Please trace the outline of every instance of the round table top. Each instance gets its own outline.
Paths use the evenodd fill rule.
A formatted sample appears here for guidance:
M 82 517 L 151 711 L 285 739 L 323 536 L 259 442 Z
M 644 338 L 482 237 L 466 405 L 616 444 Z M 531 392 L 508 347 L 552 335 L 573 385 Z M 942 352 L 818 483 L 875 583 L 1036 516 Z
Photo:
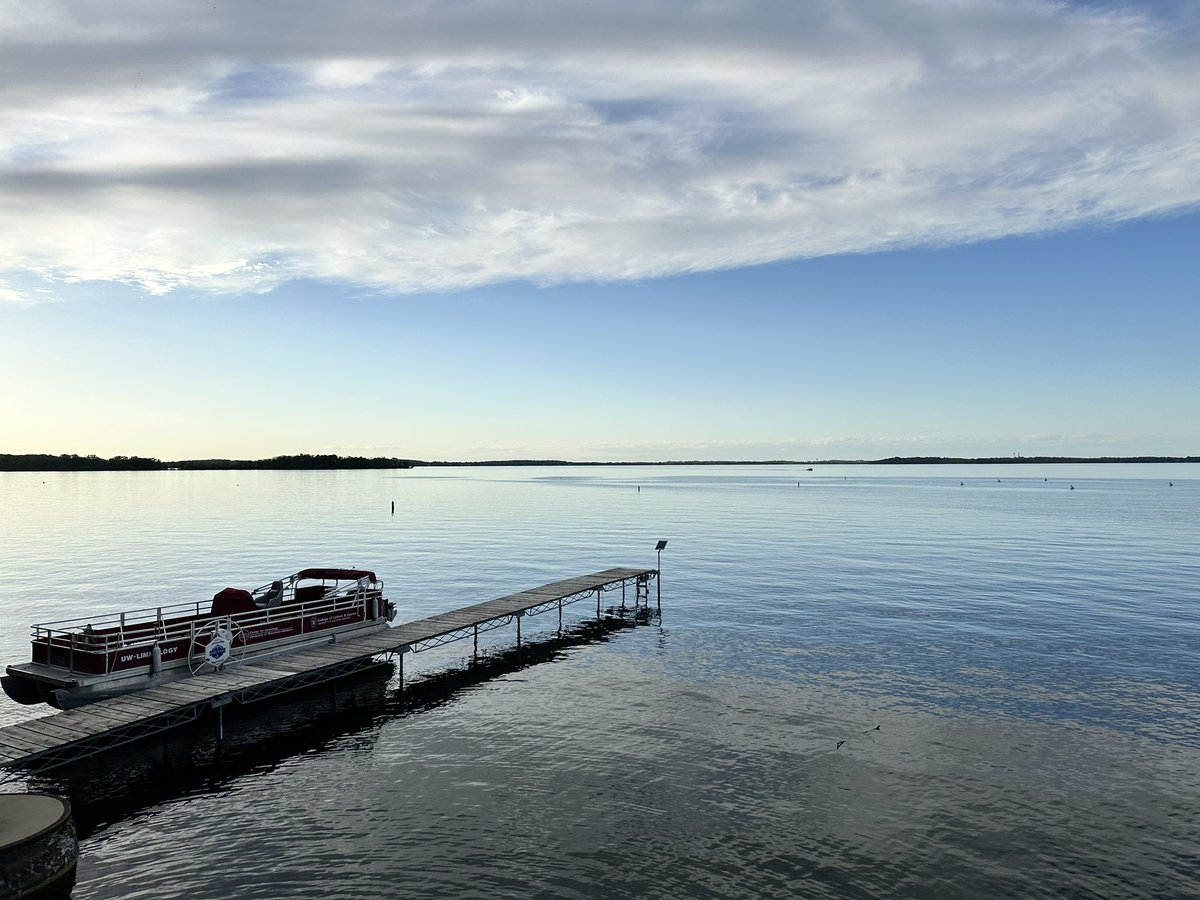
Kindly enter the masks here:
M 70 804 L 64 799 L 52 795 L 31 793 L 0 794 L 0 849 L 8 848 L 32 839 L 60 824 L 70 815 Z

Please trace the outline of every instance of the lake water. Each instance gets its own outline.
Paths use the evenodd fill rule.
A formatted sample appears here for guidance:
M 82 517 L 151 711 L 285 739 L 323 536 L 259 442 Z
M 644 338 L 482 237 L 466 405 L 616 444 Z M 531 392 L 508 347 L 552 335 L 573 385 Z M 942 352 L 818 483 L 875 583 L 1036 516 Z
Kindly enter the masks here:
M 626 628 L 588 626 L 596 607 L 573 606 L 561 640 L 553 613 L 526 621 L 522 637 L 541 642 L 518 655 L 509 630 L 497 631 L 480 667 L 467 667 L 468 643 L 406 658 L 406 691 L 387 673 L 287 702 L 228 713 L 225 745 L 217 747 L 214 722 L 66 770 L 16 778 L 4 790 L 47 789 L 72 796 L 83 833 L 76 898 L 483 897 L 1200 897 L 1200 468 L 1177 465 L 1004 466 L 986 467 L 612 467 L 310 472 L 0 473 L 0 652 L 5 663 L 27 660 L 29 623 L 210 596 L 227 585 L 252 588 L 311 564 L 374 568 L 405 621 L 612 565 L 655 565 L 654 541 L 664 538 L 661 618 Z M 3 701 L 0 724 L 48 712 Z

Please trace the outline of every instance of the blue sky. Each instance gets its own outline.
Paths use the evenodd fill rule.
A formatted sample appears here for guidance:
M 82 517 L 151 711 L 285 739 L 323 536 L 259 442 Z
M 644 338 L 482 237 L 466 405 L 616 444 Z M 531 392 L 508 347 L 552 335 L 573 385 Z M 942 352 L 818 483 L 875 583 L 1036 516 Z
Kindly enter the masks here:
M 0 15 L 0 223 L 0 452 L 135 454 L 174 458 L 328 452 L 444 459 L 872 458 L 889 455 L 1200 454 L 1200 303 L 1200 7 L 1187 3 L 1129 6 L 990 2 L 708 3 L 649 2 L 624 15 L 577 3 L 375 4 L 364 0 L 306 10 L 264 2 L 253 9 L 131 4 L 117 20 L 105 4 L 51 2 Z

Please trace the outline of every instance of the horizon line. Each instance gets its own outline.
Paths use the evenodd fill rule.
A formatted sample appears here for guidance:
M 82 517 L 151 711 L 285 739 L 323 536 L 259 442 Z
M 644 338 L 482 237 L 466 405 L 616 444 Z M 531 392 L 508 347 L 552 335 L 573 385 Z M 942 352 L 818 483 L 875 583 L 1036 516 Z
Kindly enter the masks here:
M 332 454 L 305 454 L 281 455 L 259 459 L 208 458 L 161 461 L 157 458 L 119 455 L 106 459 L 95 455 L 61 454 L 0 454 L 0 471 L 185 470 L 289 469 L 297 470 L 387 468 L 455 467 L 648 466 L 766 466 L 966 464 L 1161 463 L 1200 463 L 1200 456 L 1137 455 L 1133 456 L 1014 456 L 1010 457 L 894 456 L 875 459 L 837 459 L 803 460 L 774 459 L 754 460 L 711 459 L 584 461 L 543 458 L 529 458 L 467 461 L 417 459 L 398 457 L 367 457 Z

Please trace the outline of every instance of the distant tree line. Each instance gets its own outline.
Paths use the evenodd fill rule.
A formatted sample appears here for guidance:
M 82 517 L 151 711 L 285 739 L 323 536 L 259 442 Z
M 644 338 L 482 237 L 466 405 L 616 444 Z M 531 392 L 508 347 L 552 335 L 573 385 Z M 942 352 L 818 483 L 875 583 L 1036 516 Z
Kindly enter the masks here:
M 173 461 L 165 462 L 151 458 L 116 456 L 106 459 L 95 455 L 81 456 L 74 454 L 53 455 L 49 454 L 0 454 L 0 471 L 74 471 L 183 469 L 194 470 L 225 469 L 359 469 L 410 468 L 413 461 L 395 458 L 371 458 L 305 454 L 275 457 L 262 460 L 226 460 L 220 459 Z
M 871 464 L 898 465 L 907 464 L 981 464 L 1070 463 L 1189 463 L 1200 462 L 1200 457 L 1194 456 L 1179 457 L 1173 456 L 1099 457 L 1022 456 L 1011 457 L 956 458 L 940 457 L 894 457 L 864 462 Z
M 81 456 L 74 454 L 51 455 L 47 454 L 0 454 L 0 471 L 82 471 L 105 470 L 159 470 L 166 467 L 160 460 L 140 457 L 116 456 L 106 459 L 93 455 Z
M 662 461 L 574 461 L 547 459 L 523 459 L 472 461 L 409 461 L 412 466 L 431 467 L 546 466 L 771 466 L 857 465 L 954 464 L 1075 463 L 1200 463 L 1200 456 L 1074 457 L 1041 456 L 962 458 L 932 457 L 893 457 L 881 459 L 839 459 L 804 461 L 792 460 L 684 460 Z
M 332 454 L 300 454 L 279 456 L 260 460 L 230 460 L 218 459 L 174 461 L 166 465 L 170 468 L 195 470 L 226 469 L 306 470 L 327 469 L 359 469 L 412 468 L 413 461 L 404 459 L 379 457 L 370 458 L 358 457 L 345 457 Z
M 591 467 L 600 466 L 718 466 L 741 465 L 808 465 L 799 461 L 781 460 L 764 460 L 758 461 L 736 460 L 686 460 L 656 461 L 574 461 L 551 459 L 510 459 L 504 460 L 469 461 L 427 461 L 411 460 L 412 466 L 433 467 L 467 467 L 478 466 L 482 467 L 497 466 L 529 467 L 546 466 L 558 467 L 577 466 Z
M 106 459 L 94 455 L 0 454 L 0 471 L 88 471 L 111 470 L 295 470 L 384 469 L 426 467 L 513 466 L 618 466 L 739 465 L 841 465 L 845 464 L 894 465 L 919 464 L 1112 463 L 1200 463 L 1200 456 L 1075 457 L 1039 456 L 964 458 L 940 457 L 893 457 L 875 460 L 827 460 L 806 462 L 783 460 L 744 461 L 686 460 L 666 462 L 592 462 L 522 459 L 467 462 L 431 461 L 384 457 L 345 457 L 332 454 L 309 454 L 287 455 L 258 460 L 212 459 L 169 461 L 133 456 L 116 456 Z

